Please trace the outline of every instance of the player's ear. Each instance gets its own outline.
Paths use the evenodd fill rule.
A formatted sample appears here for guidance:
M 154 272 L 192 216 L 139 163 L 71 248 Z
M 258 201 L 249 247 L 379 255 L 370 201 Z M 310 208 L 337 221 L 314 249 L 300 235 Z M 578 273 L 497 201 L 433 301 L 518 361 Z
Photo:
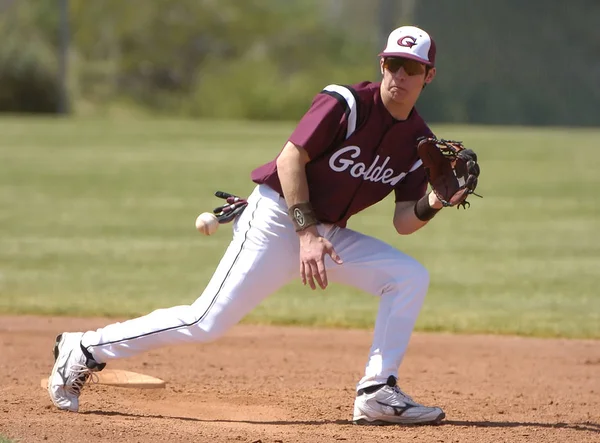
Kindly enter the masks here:
M 380 71 L 383 76 L 384 73 L 384 69 L 383 65 L 384 61 L 382 56 L 380 59 Z
M 426 75 L 425 80 L 425 84 L 427 84 L 431 83 L 434 78 L 436 74 L 436 68 L 434 67 L 430 69 Z

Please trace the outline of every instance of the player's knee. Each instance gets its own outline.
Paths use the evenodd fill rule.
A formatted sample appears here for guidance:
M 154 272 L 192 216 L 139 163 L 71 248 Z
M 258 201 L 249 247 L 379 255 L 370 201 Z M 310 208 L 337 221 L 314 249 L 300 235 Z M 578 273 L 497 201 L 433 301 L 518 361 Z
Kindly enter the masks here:
M 426 288 L 429 286 L 430 277 L 429 272 L 423 265 L 415 260 L 411 267 L 411 277 L 415 282 L 417 284 Z
M 218 339 L 224 335 L 224 331 L 222 331 L 218 328 L 210 327 L 212 328 L 201 328 L 203 331 L 203 342 L 210 342 L 214 341 Z
M 428 270 L 420 263 L 415 260 L 411 260 L 409 263 L 404 262 L 399 270 L 396 274 L 396 285 L 399 287 L 404 287 L 408 286 L 417 291 L 417 293 L 425 293 L 429 285 L 430 278 Z
M 198 326 L 202 331 L 202 342 L 210 342 L 215 341 L 224 336 L 229 328 L 223 325 L 213 324 L 208 325 L 200 323 Z

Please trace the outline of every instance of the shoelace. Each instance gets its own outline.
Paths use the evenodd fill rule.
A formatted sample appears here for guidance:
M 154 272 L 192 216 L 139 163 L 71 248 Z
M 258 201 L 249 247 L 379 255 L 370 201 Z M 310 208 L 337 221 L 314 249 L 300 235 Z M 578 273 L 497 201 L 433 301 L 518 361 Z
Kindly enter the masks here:
M 65 384 L 65 390 L 72 395 L 78 396 L 85 383 L 89 381 L 92 383 L 98 383 L 99 379 L 98 375 L 91 370 L 85 365 L 75 365 L 71 371 L 71 376 L 76 377 L 71 384 Z
M 410 396 L 406 394 L 396 385 L 392 389 L 397 393 L 409 401 L 415 404 L 417 404 Z

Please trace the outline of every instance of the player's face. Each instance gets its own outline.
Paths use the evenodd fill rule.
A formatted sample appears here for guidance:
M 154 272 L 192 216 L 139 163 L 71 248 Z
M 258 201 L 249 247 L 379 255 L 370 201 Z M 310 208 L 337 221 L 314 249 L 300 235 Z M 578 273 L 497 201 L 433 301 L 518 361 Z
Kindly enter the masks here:
M 431 68 L 426 74 L 426 66 L 416 61 L 398 57 L 387 57 L 381 59 L 381 69 L 383 76 L 383 89 L 388 95 L 391 100 L 399 104 L 407 105 L 412 107 L 417 100 L 424 85 L 431 82 L 435 74 L 435 68 Z

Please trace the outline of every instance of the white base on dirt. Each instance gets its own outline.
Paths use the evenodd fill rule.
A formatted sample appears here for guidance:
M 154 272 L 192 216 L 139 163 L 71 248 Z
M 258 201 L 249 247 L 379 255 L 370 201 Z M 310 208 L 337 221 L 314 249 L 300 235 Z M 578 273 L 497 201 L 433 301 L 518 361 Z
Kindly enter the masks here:
M 130 371 L 117 369 L 106 369 L 102 371 L 94 374 L 98 376 L 98 384 L 129 388 L 154 389 L 159 388 L 163 388 L 167 385 L 165 381 L 155 377 L 148 375 Z M 42 388 L 46 389 L 48 384 L 48 379 L 46 378 L 41 380 L 40 384 Z

